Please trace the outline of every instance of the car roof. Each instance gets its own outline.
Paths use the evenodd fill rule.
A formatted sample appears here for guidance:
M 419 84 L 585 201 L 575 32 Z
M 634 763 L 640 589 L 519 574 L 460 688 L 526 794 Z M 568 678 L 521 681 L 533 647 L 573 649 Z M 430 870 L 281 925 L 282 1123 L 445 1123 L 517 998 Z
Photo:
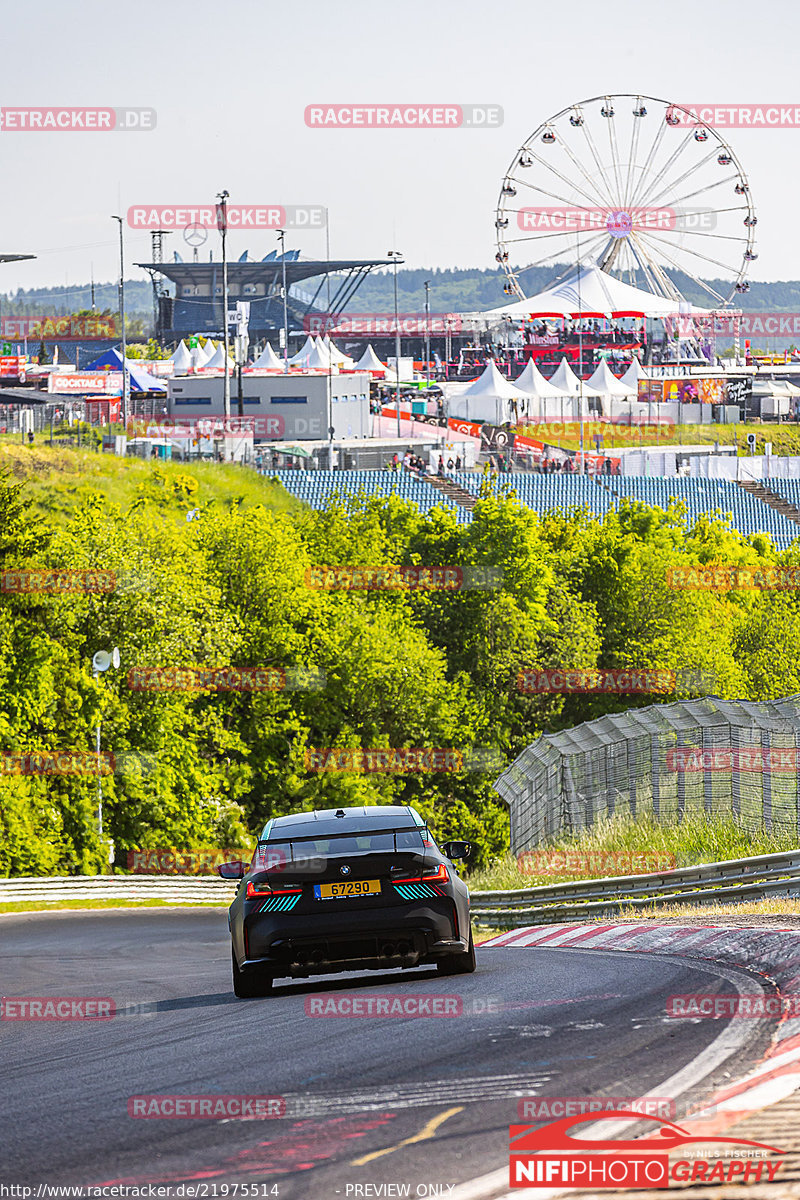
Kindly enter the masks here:
M 417 828 L 424 826 L 424 821 L 410 806 L 390 805 L 378 805 L 323 809 L 315 810 L 273 818 L 263 829 L 260 840 L 278 840 L 315 836 L 326 837 L 347 833 L 394 829 Z

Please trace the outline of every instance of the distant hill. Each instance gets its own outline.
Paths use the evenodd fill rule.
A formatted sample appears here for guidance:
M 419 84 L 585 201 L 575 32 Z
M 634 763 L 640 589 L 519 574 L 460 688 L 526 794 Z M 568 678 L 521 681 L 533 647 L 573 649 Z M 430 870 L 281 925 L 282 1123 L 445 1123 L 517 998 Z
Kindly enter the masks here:
M 478 311 L 502 305 L 508 298 L 503 291 L 505 276 L 498 266 L 485 269 L 406 268 L 398 270 L 398 308 L 403 313 L 424 313 L 425 281 L 430 281 L 430 309 L 434 313 Z M 45 313 L 68 314 L 91 308 L 91 284 L 85 284 L 23 290 L 0 296 L 3 315 L 32 316 Z M 750 292 L 741 295 L 738 306 L 746 311 L 800 311 L 800 281 L 752 282 Z M 393 273 L 389 270 L 371 274 L 363 283 L 348 307 L 350 312 L 389 313 L 394 312 Z M 149 281 L 136 279 L 125 282 L 126 309 L 129 315 L 147 322 L 152 320 L 152 289 Z M 556 272 L 551 268 L 531 267 L 518 271 L 521 284 L 528 296 L 544 289 L 558 274 L 569 272 L 569 265 Z M 115 281 L 94 284 L 95 304 L 98 310 L 116 310 L 118 305 L 118 285 Z M 675 277 L 686 299 L 705 307 L 710 307 L 707 295 L 689 277 Z M 720 281 L 710 280 L 711 285 L 722 291 Z M 637 284 L 646 288 L 646 281 L 641 277 Z

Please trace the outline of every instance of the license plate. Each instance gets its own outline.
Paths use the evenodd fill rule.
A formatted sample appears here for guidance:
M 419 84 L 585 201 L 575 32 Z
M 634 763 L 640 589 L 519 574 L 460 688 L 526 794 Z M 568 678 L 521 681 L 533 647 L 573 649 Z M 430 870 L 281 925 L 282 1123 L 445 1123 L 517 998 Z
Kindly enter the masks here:
M 314 885 L 315 898 L 320 899 L 347 898 L 380 894 L 381 890 L 380 880 L 367 880 L 365 881 L 348 881 Z

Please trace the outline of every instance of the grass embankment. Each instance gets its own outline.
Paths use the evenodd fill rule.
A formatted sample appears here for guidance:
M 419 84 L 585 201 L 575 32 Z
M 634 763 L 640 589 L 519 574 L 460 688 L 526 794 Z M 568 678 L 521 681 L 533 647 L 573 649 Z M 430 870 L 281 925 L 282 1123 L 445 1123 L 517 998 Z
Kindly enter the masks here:
M 628 855 L 643 855 L 647 861 L 641 873 L 646 873 L 647 864 L 672 859 L 677 867 L 783 852 L 797 848 L 798 838 L 790 834 L 751 833 L 733 820 L 711 820 L 700 817 L 688 817 L 679 825 L 660 825 L 647 815 L 636 819 L 626 816 L 598 821 L 593 828 L 576 837 L 564 837 L 537 849 L 530 858 L 518 859 L 509 854 L 469 876 L 471 891 L 516 890 L 583 879 L 600 878 L 636 873 L 630 869 Z M 558 871 L 560 852 L 570 853 L 570 872 Z M 541 860 L 551 853 L 553 857 L 551 867 Z
M 540 850 L 544 853 L 553 853 L 553 865 L 559 866 L 558 851 L 569 852 L 574 869 L 568 874 L 554 870 L 531 871 L 532 862 L 519 861 L 510 854 L 471 876 L 469 880 L 471 892 L 521 889 L 593 878 L 605 878 L 631 873 L 627 855 L 640 854 L 651 860 L 674 857 L 676 867 L 687 866 L 788 851 L 797 848 L 798 838 L 790 834 L 750 833 L 731 819 L 710 820 L 699 817 L 688 818 L 679 826 L 661 826 L 648 816 L 635 819 L 626 816 L 601 821 L 591 830 L 575 838 L 562 838 Z M 800 914 L 800 900 L 778 897 L 749 902 L 694 905 L 689 900 L 664 906 L 622 909 L 615 919 L 619 921 L 697 919 L 709 924 L 726 917 L 756 919 L 760 916 L 781 916 L 795 923 Z M 479 926 L 480 942 L 509 930 L 510 926 Z M 610 918 L 587 915 L 586 922 L 606 921 Z
M 124 509 L 146 494 L 152 500 L 161 490 L 168 506 L 183 510 L 211 505 L 224 510 L 239 504 L 245 506 L 264 505 L 272 509 L 290 510 L 303 507 L 279 486 L 258 475 L 253 469 L 229 463 L 197 462 L 186 463 L 153 461 L 65 447 L 29 446 L 0 440 L 0 471 L 8 471 L 16 480 L 23 481 L 37 511 L 52 522 L 59 523 L 92 494 L 100 493 Z
M 603 437 L 603 450 L 622 448 L 634 449 L 645 446 L 662 447 L 676 445 L 713 445 L 716 441 L 722 446 L 737 445 L 740 457 L 751 454 L 745 438 L 750 432 L 756 435 L 756 454 L 764 454 L 764 442 L 771 441 L 774 454 L 787 455 L 800 455 L 800 425 L 793 424 L 683 425 L 657 428 L 646 425 L 642 427 L 587 421 L 584 426 L 584 444 L 587 452 L 595 452 L 593 434 L 600 433 Z M 578 422 L 564 423 L 556 421 L 548 423 L 519 425 L 519 432 L 532 438 L 568 449 L 578 449 L 580 445 L 580 428 Z M 649 418 L 644 413 L 641 419 L 646 422 Z

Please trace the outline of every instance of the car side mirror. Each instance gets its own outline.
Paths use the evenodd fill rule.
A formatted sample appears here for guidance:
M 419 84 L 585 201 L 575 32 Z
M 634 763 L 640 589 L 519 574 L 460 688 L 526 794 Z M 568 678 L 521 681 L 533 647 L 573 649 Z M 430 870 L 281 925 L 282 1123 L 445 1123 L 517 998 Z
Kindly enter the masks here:
M 243 878 L 247 870 L 248 864 L 240 861 L 235 861 L 218 865 L 217 869 L 218 873 L 223 879 L 230 880 L 239 880 Z
M 453 861 L 460 860 L 465 861 L 471 857 L 472 851 L 472 846 L 469 842 L 457 840 L 459 841 L 450 841 L 442 843 L 442 850 L 446 857 Z

